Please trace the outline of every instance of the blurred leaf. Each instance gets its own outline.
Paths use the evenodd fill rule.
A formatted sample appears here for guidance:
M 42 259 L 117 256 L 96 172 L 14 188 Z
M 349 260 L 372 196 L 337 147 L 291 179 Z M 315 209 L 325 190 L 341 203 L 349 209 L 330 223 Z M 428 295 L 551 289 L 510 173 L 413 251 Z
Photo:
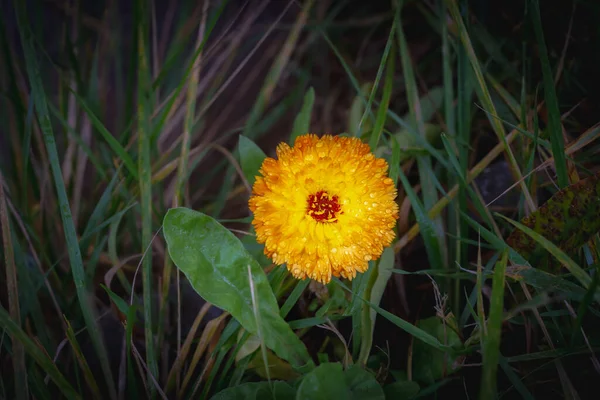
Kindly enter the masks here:
M 441 351 L 420 341 L 415 341 L 413 345 L 413 379 L 428 385 L 456 371 L 460 367 L 457 358 L 452 356 L 448 351 Z M 440 317 L 436 316 L 431 317 L 418 321 L 417 327 L 437 338 L 442 343 L 448 346 L 454 346 L 461 345 L 461 340 L 458 334 L 458 327 L 454 316 L 451 312 L 446 317 L 444 322 Z
M 360 123 L 366 108 L 364 99 L 369 92 L 370 92 L 373 85 L 372 83 L 365 83 L 360 87 L 361 93 L 355 97 L 350 108 L 347 128 L 347 132 L 354 136 L 358 136 L 359 131 L 362 132 L 367 132 L 371 131 L 374 121 L 372 115 L 366 115 L 361 129 L 359 130 Z
M 547 239 L 566 253 L 570 253 L 576 250 L 589 240 L 592 236 L 600 231 L 600 203 L 597 198 L 600 194 L 600 173 L 582 180 L 567 187 L 558 192 L 535 212 L 521 221 L 522 224 Z M 548 255 L 543 246 L 519 229 L 515 229 L 506 240 L 509 245 L 533 265 L 538 266 L 543 257 Z
M 258 332 L 257 320 L 254 313 L 250 282 L 246 268 L 250 267 L 261 324 L 261 333 L 266 346 L 274 351 L 280 357 L 290 362 L 297 369 L 310 368 L 314 365 L 306 348 L 279 314 L 279 307 L 266 276 L 259 264 L 249 255 L 237 237 L 209 216 L 186 208 L 177 208 L 168 210 L 163 223 L 165 236 L 169 253 L 175 264 L 186 276 L 196 291 L 207 301 L 227 311 L 242 324 L 245 329 L 254 334 Z
M 315 98 L 315 94 L 314 90 L 311 86 L 304 97 L 302 108 L 296 117 L 293 124 L 292 132 L 289 143 L 293 144 L 298 136 L 309 133 L 310 131 L 310 125 L 313 107 Z
M 259 173 L 260 168 L 266 156 L 264 152 L 250 139 L 240 134 L 239 141 L 239 150 L 241 167 L 245 177 L 251 187 L 254 184 L 255 178 Z
M 443 101 L 443 89 L 440 87 L 435 87 L 419 99 L 422 119 L 424 123 L 425 140 L 430 144 L 434 144 L 440 136 L 442 132 L 442 128 L 438 124 L 428 123 L 440 108 Z M 428 151 L 419 144 L 421 141 L 416 136 L 414 129 L 402 129 L 393 135 L 400 149 L 399 163 L 416 155 L 428 154 Z M 381 156 L 388 150 L 387 146 L 382 146 L 377 149 L 377 155 Z M 405 121 L 409 121 L 412 119 L 410 112 L 401 117 Z M 392 163 L 391 168 L 396 164 Z
M 397 381 L 384 387 L 385 397 L 389 400 L 406 400 L 414 398 L 418 394 L 420 390 L 419 384 L 413 381 Z
M 285 382 L 279 381 L 268 382 L 267 380 L 262 382 L 251 382 L 228 388 L 218 393 L 211 398 L 211 400 L 261 400 L 265 399 L 284 400 L 291 400 L 295 395 L 295 389 Z M 270 385 L 273 384 L 273 391 L 271 391 Z
M 400 150 L 399 162 L 401 162 L 417 155 L 425 155 L 429 154 L 428 150 L 424 148 L 419 144 L 419 140 L 416 138 L 414 133 L 406 129 L 402 129 L 393 135 L 397 142 Z M 428 123 L 424 123 L 425 137 L 428 143 L 433 144 L 440 137 L 442 130 L 439 125 Z M 380 147 L 378 150 L 378 154 L 388 149 L 387 147 Z
M 296 399 L 324 400 L 335 399 L 377 399 L 384 400 L 384 395 L 383 390 L 372 375 L 358 366 L 353 366 L 344 372 L 340 363 L 323 363 L 305 376 L 300 385 L 296 394 Z
M 423 122 L 429 122 L 435 115 L 435 114 L 440 108 L 443 102 L 444 97 L 444 91 L 442 86 L 436 86 L 428 91 L 427 93 L 419 98 L 420 109 Z M 411 117 L 409 112 L 403 116 L 403 120 L 409 121 Z

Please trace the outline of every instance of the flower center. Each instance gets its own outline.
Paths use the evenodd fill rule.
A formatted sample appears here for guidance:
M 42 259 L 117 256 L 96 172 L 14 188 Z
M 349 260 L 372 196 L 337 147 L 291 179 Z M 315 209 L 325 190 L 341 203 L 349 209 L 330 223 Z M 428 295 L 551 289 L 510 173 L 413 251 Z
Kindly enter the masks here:
M 339 202 L 338 196 L 332 196 L 324 191 L 319 191 L 316 193 L 308 196 L 307 205 L 307 214 L 318 222 L 337 222 L 337 216 L 341 211 L 341 206 Z

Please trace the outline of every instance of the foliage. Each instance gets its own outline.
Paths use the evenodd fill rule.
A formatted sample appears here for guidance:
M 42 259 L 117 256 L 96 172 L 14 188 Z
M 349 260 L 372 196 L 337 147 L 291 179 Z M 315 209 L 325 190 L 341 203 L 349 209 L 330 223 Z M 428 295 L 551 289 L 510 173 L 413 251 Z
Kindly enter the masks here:
M 2 240 L 0 251 L 0 398 L 118 398 L 283 399 L 358 398 L 362 399 L 465 398 L 590 398 L 589 385 L 597 375 L 600 327 L 598 140 L 600 128 L 593 84 L 597 64 L 594 37 L 600 9 L 591 1 L 549 7 L 545 2 L 469 2 L 458 0 L 370 2 L 247 2 L 41 2 L 3 2 L 0 21 L 0 220 Z M 398 189 L 399 218 L 392 245 L 352 281 L 335 278 L 328 285 L 294 279 L 284 266 L 274 266 L 255 237 L 247 199 L 264 158 L 274 156 L 277 143 L 290 143 L 305 133 L 357 136 L 389 164 L 389 175 Z

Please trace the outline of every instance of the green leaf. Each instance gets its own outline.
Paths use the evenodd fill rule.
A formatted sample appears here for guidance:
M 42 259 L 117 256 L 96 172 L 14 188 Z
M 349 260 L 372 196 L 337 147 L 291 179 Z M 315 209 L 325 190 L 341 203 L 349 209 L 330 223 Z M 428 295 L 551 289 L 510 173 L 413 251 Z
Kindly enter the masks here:
M 250 139 L 240 134 L 239 141 L 239 150 L 241 167 L 246 179 L 251 186 L 253 185 L 256 177 L 259 173 L 260 168 L 266 156 L 264 152 Z
M 365 113 L 366 108 L 364 100 L 368 93 L 372 91 L 373 83 L 364 83 L 360 88 L 360 92 L 354 99 L 350 107 L 346 131 L 352 136 L 358 137 L 360 132 L 368 132 L 372 130 L 374 120 L 373 119 L 372 115 Z
M 353 366 L 344 372 L 340 363 L 323 363 L 305 376 L 300 385 L 296 394 L 296 399 L 324 400 L 333 399 L 363 399 L 382 400 L 385 398 L 383 390 L 372 375 L 358 366 Z
M 115 304 L 119 310 L 121 312 L 126 315 L 127 315 L 128 311 L 130 307 L 125 300 L 124 300 L 115 293 L 109 288 L 102 284 L 100 286 L 105 290 L 111 299 Z
M 274 381 L 272 382 L 264 381 L 262 382 L 251 382 L 228 388 L 218 393 L 211 398 L 211 400 L 251 400 L 274 399 L 289 400 L 295 396 L 295 390 L 288 383 L 281 381 Z M 272 384 L 272 391 L 270 385 Z
M 353 395 L 353 398 L 357 399 L 366 400 L 372 399 L 373 400 L 382 400 L 385 398 L 383 390 L 373 375 L 357 365 L 353 365 L 345 371 L 345 380 Z
M 441 351 L 420 341 L 415 341 L 413 347 L 413 379 L 423 383 L 429 385 L 442 378 L 447 376 L 458 369 L 457 357 L 453 357 L 448 351 Z M 449 346 L 457 346 L 461 344 L 460 338 L 457 332 L 458 328 L 454 315 L 450 313 L 444 322 L 440 317 L 436 316 L 431 317 L 418 321 L 417 327 L 437 338 L 442 343 Z
M 306 348 L 279 314 L 279 308 L 266 275 L 257 262 L 249 255 L 238 238 L 212 218 L 204 214 L 185 208 L 175 208 L 168 211 L 164 219 L 163 228 L 170 256 L 176 265 L 186 276 L 196 291 L 207 301 L 231 313 L 249 333 L 257 334 L 259 329 L 252 300 L 252 291 L 254 291 L 257 305 L 257 313 L 261 322 L 261 336 L 267 347 L 271 349 L 281 358 L 286 359 L 295 369 L 312 368 L 313 364 Z M 248 267 L 251 271 L 252 285 L 249 279 Z
M 302 108 L 296 117 L 293 124 L 292 133 L 290 137 L 290 144 L 293 144 L 298 136 L 309 133 L 310 131 L 310 125 L 315 97 L 314 89 L 311 86 L 306 93 L 304 97 Z

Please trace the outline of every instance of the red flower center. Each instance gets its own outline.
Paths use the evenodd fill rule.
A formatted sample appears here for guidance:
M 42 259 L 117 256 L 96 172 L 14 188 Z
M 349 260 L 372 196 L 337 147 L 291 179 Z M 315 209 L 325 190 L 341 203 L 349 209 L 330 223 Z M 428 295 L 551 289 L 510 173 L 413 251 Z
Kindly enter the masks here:
M 315 194 L 308 195 L 307 206 L 307 214 L 309 215 L 318 222 L 337 222 L 337 217 L 338 213 L 341 213 L 341 206 L 339 202 L 338 196 L 330 196 L 326 191 L 320 191 Z

